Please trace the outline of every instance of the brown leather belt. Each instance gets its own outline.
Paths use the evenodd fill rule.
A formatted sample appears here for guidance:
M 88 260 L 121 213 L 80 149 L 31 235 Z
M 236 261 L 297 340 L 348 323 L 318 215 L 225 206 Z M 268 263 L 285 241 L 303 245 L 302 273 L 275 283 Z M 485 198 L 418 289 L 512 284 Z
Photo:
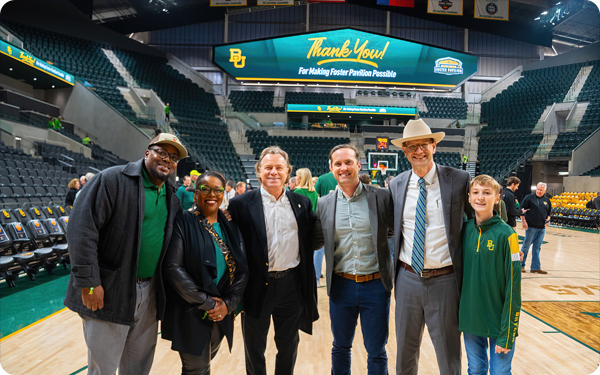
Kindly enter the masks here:
M 437 269 L 425 269 L 421 272 L 420 276 L 424 278 L 434 277 L 452 273 L 454 272 L 454 269 L 452 265 L 449 266 Z M 403 262 L 399 262 L 402 263 L 400 267 L 404 269 L 413 273 L 417 274 L 410 265 L 407 264 Z
M 381 277 L 379 272 L 375 273 L 366 275 L 355 275 L 347 273 L 336 273 L 336 276 L 337 275 L 344 278 L 357 282 L 357 283 L 370 281 L 378 279 Z

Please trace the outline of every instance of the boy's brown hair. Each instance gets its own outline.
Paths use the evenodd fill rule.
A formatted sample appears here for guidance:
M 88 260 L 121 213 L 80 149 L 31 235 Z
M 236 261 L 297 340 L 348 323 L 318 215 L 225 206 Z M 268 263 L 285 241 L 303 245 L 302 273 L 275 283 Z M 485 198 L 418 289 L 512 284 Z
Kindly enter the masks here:
M 469 188 L 469 193 L 470 193 L 474 185 L 478 185 L 488 187 L 495 191 L 499 196 L 503 190 L 501 185 L 492 177 L 488 175 L 483 174 L 477 176 L 470 181 Z

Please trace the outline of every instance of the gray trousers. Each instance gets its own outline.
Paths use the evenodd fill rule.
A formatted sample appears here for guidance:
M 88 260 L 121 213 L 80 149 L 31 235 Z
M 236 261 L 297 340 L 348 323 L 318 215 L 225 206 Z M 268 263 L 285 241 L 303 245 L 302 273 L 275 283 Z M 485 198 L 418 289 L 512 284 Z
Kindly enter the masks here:
M 149 374 L 152 365 L 157 339 L 158 327 L 154 279 L 136 284 L 136 305 L 134 319 L 136 325 L 132 326 L 118 324 L 99 320 L 82 315 L 85 340 L 88 347 L 88 375 L 114 375 L 119 368 L 119 375 L 134 375 Z
M 396 306 L 395 316 L 396 322 L 397 352 L 397 360 L 396 371 L 398 375 L 416 375 L 418 371 L 418 364 L 423 331 L 426 324 L 435 349 L 440 375 L 453 375 L 461 373 L 461 346 L 460 333 L 458 329 L 458 317 L 459 297 L 454 273 L 428 278 L 424 278 L 404 269 L 400 269 L 397 277 L 395 290 Z

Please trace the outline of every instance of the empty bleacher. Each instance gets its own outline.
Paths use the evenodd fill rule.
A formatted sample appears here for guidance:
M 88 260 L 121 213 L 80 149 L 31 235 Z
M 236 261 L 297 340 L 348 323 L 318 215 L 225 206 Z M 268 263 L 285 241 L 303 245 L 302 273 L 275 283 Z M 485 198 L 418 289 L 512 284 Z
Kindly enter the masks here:
M 216 118 L 220 113 L 214 94 L 207 92 L 167 64 L 168 59 L 110 47 L 141 87 L 154 90 L 164 103 L 169 103 L 172 114 L 178 118 L 188 118 L 206 122 L 219 123 L 220 119 Z
M 273 107 L 274 91 L 249 91 L 232 90 L 229 95 L 229 99 L 233 107 L 236 112 L 263 112 L 274 113 L 285 112 L 284 107 Z
M 300 168 L 309 168 L 313 176 L 319 176 L 329 172 L 328 161 L 328 156 L 329 152 L 335 145 L 349 143 L 350 139 L 339 137 L 309 137 L 287 136 L 269 136 L 267 132 L 263 130 L 247 130 L 245 134 L 256 157 L 258 159 L 263 149 L 267 147 L 277 145 L 287 152 L 290 158 L 290 162 L 296 170 Z
M 47 60 L 59 68 L 74 75 L 83 82 L 87 81 L 98 95 L 109 104 L 130 120 L 136 120 L 136 114 L 116 86 L 128 86 L 101 49 L 110 47 L 102 44 L 47 31 L 10 22 L 6 25 L 21 37 L 27 46 L 31 46 L 36 51 L 44 56 L 37 56 Z
M 584 173 L 583 176 L 600 176 L 600 165 Z
M 436 97 L 424 96 L 423 99 L 428 111 L 421 113 L 421 117 L 428 118 L 438 118 L 461 119 L 467 119 L 467 104 L 463 98 Z
M 172 125 L 180 135 L 180 139 L 187 147 L 191 147 L 200 152 L 214 164 L 215 168 L 225 176 L 227 180 L 232 180 L 236 182 L 246 180 L 242 167 L 228 132 L 225 124 L 213 124 L 209 123 L 203 124 L 189 124 L 180 122 Z
M 344 105 L 345 103 L 344 97 L 343 93 L 325 93 L 303 92 L 286 92 L 285 97 L 285 104 L 314 104 L 337 105 Z
M 574 64 L 524 71 L 521 78 L 488 102 L 483 102 L 481 106 L 481 122 L 489 124 L 479 132 L 478 158 L 480 162 L 480 169 L 481 173 L 497 176 L 528 151 L 535 152 L 543 137 L 543 134 L 531 134 L 547 106 L 557 102 L 562 102 L 584 63 Z M 560 139 L 557 148 L 563 143 Z

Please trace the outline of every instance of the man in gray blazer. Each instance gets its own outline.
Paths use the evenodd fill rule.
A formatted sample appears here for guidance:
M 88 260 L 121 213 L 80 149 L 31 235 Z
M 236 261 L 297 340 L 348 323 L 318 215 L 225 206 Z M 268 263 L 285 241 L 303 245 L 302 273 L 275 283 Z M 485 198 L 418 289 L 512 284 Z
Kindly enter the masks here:
M 332 374 L 349 374 L 351 366 L 351 350 L 358 318 L 360 316 L 365 348 L 368 354 L 368 374 L 388 374 L 386 347 L 388 337 L 390 302 L 390 298 L 394 280 L 393 262 L 388 243 L 388 228 L 391 232 L 393 225 L 393 204 L 388 190 L 360 183 L 358 176 L 360 169 L 359 152 L 352 144 L 337 145 L 329 152 L 330 168 L 340 188 L 319 199 L 317 211 L 317 227 L 321 227 L 323 233 L 315 232 L 315 242 L 325 244 L 327 292 L 330 298 L 330 312 L 332 332 L 334 337 L 332 353 Z
M 417 374 L 420 348 L 424 326 L 427 325 L 436 353 L 440 375 L 461 374 L 461 343 L 458 328 L 458 309 L 461 288 L 463 262 L 461 233 L 468 200 L 469 173 L 461 170 L 435 164 L 433 158 L 437 144 L 445 136 L 443 132 L 434 133 L 422 119 L 408 121 L 403 133 L 403 138 L 392 141 L 394 145 L 401 147 L 412 168 L 396 177 L 389 184 L 394 203 L 395 223 L 395 245 L 397 250 L 396 293 L 397 374 Z

